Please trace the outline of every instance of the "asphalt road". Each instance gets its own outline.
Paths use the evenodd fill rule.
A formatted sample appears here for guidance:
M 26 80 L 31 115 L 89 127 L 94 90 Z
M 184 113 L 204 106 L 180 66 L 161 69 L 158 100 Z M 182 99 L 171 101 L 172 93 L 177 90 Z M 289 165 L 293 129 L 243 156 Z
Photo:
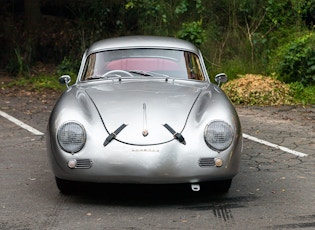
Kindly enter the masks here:
M 298 107 L 237 107 L 241 120 L 244 133 L 309 155 L 301 157 L 246 139 L 243 154 L 240 173 L 234 178 L 230 191 L 227 195 L 213 194 L 206 192 L 193 192 L 186 188 L 169 186 L 93 186 L 90 190 L 86 187 L 71 196 L 60 194 L 55 184 L 53 175 L 48 165 L 45 144 L 45 136 L 35 135 L 0 116 L 0 229 L 129 229 L 294 229 L 315 229 L 315 106 L 306 108 Z M 48 117 L 56 98 L 54 95 L 21 94 L 20 96 L 8 96 L 2 93 L 0 97 L 0 110 L 22 121 L 45 134 Z

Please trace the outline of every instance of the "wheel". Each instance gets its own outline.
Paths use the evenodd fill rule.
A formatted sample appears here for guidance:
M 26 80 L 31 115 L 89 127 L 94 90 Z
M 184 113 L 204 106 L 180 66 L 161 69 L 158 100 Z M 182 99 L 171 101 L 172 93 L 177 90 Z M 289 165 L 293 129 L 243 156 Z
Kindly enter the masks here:
M 214 183 L 215 189 L 218 192 L 223 193 L 227 193 L 230 188 L 232 181 L 232 179 L 227 179 L 229 180 L 218 181 Z
M 201 185 L 201 191 L 203 191 L 203 187 L 205 188 L 206 192 L 217 193 L 227 193 L 230 188 L 232 181 L 232 179 L 226 179 L 228 180 L 216 181 L 206 182 Z
M 117 73 L 122 73 L 127 75 L 131 77 L 133 77 L 133 76 L 130 72 L 123 70 L 113 70 L 109 71 L 102 75 L 102 77 L 107 77 L 109 75 Z
M 60 192 L 64 194 L 70 194 L 74 192 L 75 191 L 75 187 L 76 183 L 74 182 L 65 180 L 55 177 L 56 184 Z

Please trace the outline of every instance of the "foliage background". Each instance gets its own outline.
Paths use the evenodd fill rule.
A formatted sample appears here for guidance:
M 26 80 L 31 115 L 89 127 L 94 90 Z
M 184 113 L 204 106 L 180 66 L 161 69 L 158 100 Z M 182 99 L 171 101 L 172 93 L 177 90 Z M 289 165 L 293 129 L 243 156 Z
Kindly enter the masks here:
M 31 76 L 33 67 L 39 63 L 47 63 L 56 65 L 58 74 L 65 73 L 76 74 L 81 56 L 85 49 L 93 42 L 100 39 L 125 35 L 160 35 L 177 37 L 191 41 L 202 50 L 210 77 L 219 72 L 226 72 L 230 80 L 236 79 L 248 73 L 269 76 L 286 83 L 293 84 L 291 88 L 299 92 L 305 88 L 314 86 L 315 78 L 315 0 L 166 0 L 2 0 L 0 11 L 0 40 L 3 50 L 0 54 L 0 68 L 15 76 Z

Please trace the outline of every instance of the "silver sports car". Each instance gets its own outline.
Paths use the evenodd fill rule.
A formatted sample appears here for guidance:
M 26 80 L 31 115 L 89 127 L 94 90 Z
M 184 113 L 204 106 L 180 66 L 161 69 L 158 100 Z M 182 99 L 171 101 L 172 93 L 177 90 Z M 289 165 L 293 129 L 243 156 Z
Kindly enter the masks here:
M 69 87 L 70 76 L 66 75 L 60 77 L 60 82 L 66 84 L 67 88 L 56 104 L 49 119 L 47 145 L 49 159 L 59 190 L 65 193 L 71 191 L 77 182 L 85 182 L 129 184 L 188 184 L 193 191 L 200 191 L 202 184 L 215 181 L 213 189 L 228 191 L 233 177 L 238 173 L 242 149 L 242 136 L 240 122 L 234 107 L 219 86 L 221 82 L 225 82 L 227 78 L 225 74 L 218 74 L 215 78 L 217 85 L 210 82 L 201 53 L 194 45 L 186 41 L 173 38 L 149 36 L 129 36 L 98 41 L 85 51 L 76 82 Z

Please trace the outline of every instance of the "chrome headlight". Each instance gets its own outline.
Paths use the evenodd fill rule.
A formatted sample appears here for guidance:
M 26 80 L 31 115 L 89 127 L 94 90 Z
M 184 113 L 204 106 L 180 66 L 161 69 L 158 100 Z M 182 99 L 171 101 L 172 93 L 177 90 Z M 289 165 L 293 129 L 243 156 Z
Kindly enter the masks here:
M 218 151 L 222 151 L 228 148 L 231 144 L 233 140 L 234 136 L 234 132 L 231 126 L 227 123 L 223 121 L 213 121 L 208 124 L 205 129 L 204 136 L 206 142 L 209 147 L 214 150 Z
M 67 122 L 60 127 L 57 134 L 57 137 L 59 144 L 64 151 L 71 153 L 76 153 L 80 151 L 83 147 L 85 145 L 86 139 L 86 133 L 84 127 L 80 124 L 73 122 Z

